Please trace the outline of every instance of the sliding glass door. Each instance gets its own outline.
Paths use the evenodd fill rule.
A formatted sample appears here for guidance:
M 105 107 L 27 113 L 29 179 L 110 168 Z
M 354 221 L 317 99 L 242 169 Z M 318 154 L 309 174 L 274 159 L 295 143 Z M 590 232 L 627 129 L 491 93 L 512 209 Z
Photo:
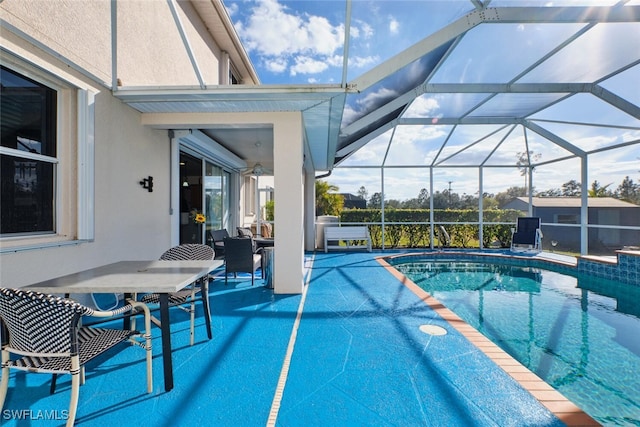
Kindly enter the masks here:
M 230 221 L 230 174 L 221 167 L 205 159 L 181 152 L 180 157 L 180 193 L 181 205 L 180 212 L 181 216 L 180 243 L 204 243 L 212 246 L 211 231 L 229 227 Z M 198 213 L 205 215 L 205 221 L 202 225 L 195 220 Z
M 229 201 L 230 173 L 215 164 L 205 161 L 204 211 L 206 218 L 206 231 L 217 230 L 229 227 L 229 219 L 230 205 Z M 213 243 L 208 241 L 210 234 L 206 233 L 207 244 Z
M 194 156 L 181 152 L 180 158 L 180 243 L 202 243 L 204 226 L 196 221 L 196 215 L 203 212 L 202 160 Z

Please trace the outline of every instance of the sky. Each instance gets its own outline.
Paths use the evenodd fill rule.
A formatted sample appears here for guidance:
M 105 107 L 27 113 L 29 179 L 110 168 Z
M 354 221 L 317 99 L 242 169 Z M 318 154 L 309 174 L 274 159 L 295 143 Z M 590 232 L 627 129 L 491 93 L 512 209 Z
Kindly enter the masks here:
M 237 32 L 251 58 L 263 84 L 293 84 L 308 83 L 334 84 L 341 83 L 344 51 L 346 4 L 345 0 L 299 0 L 295 1 L 261 0 L 224 0 Z M 350 62 L 348 80 L 356 78 L 376 65 L 420 40 L 430 33 L 472 9 L 472 4 L 467 0 L 388 0 L 382 1 L 354 0 L 352 4 L 349 47 Z M 430 24 L 425 24 L 425 20 L 415 18 L 416 13 L 422 13 L 425 5 L 429 5 Z
M 343 79 L 343 66 L 346 2 L 341 0 L 309 1 L 256 0 L 238 1 L 224 0 L 237 32 L 255 67 L 262 84 L 340 84 Z M 468 0 L 441 0 L 384 1 L 353 0 L 347 83 L 472 10 L 473 6 Z M 615 189 L 626 175 L 640 184 L 640 120 L 625 114 L 590 95 L 579 95 L 557 107 L 537 113 L 538 122 L 586 151 L 598 146 L 637 141 L 629 147 L 591 156 L 589 163 L 588 183 L 595 181 Z M 447 61 L 451 65 L 432 76 L 432 82 L 505 82 L 518 71 L 513 69 L 524 61 L 510 61 L 514 48 L 543 53 L 579 28 L 537 25 L 501 24 L 504 29 L 500 33 L 487 26 L 480 26 L 475 37 L 465 37 Z M 436 143 L 446 137 L 450 129 L 444 126 L 397 127 L 393 143 L 387 154 L 387 164 L 424 166 L 434 160 Z M 598 53 L 617 48 L 623 56 L 640 49 L 640 44 L 632 38 L 629 43 L 606 43 L 619 37 L 613 30 L 592 31 L 568 54 L 578 73 L 574 81 L 593 81 L 598 72 L 606 72 L 607 63 L 598 60 Z M 428 170 L 416 168 L 407 170 L 387 169 L 384 188 L 387 198 L 402 200 L 415 197 L 421 188 L 429 188 Z M 472 163 L 488 156 L 495 145 L 500 145 L 488 163 L 497 164 L 500 157 L 508 163 L 515 164 L 516 154 L 525 151 L 522 127 L 513 130 L 504 144 L 482 142 L 464 150 L 461 161 Z M 534 185 L 538 191 L 557 188 L 571 179 L 580 180 L 579 161 L 572 160 L 539 167 L 534 174 Z M 356 193 L 363 183 L 368 183 L 369 193 L 380 191 L 379 170 L 362 169 L 336 170 L 327 180 L 345 192 Z M 435 173 L 433 191 L 442 191 L 451 185 L 452 191 L 470 194 L 477 192 L 478 170 L 459 168 Z M 441 117 L 470 101 L 469 93 L 465 99 L 448 99 L 433 94 L 417 99 L 411 108 L 414 117 Z M 497 193 L 511 186 L 523 186 L 524 179 L 516 168 L 508 169 L 485 169 L 483 183 L 485 192 Z M 609 91 L 625 96 L 633 104 L 640 105 L 640 85 L 629 89 L 629 81 L 640 81 L 640 64 L 618 76 L 602 83 Z M 380 164 L 387 150 L 388 135 L 383 135 L 361 149 L 343 164 L 357 166 L 375 166 Z M 528 132 L 529 150 L 544 153 L 541 162 L 563 157 L 567 152 Z M 460 127 L 447 147 L 450 155 L 482 137 L 470 129 Z M 562 81 L 566 72 L 560 64 L 549 61 L 548 68 L 541 67 L 538 71 Z M 567 4 L 567 0 L 546 1 L 534 0 L 494 0 L 491 4 Z M 537 100 L 517 98 L 490 108 L 499 108 Z M 625 127 L 588 126 L 587 123 L 613 123 Z M 382 85 L 371 93 L 371 97 L 384 96 Z M 551 123 L 560 116 L 573 125 Z M 576 0 L 581 4 L 590 4 L 591 0 Z M 344 114 L 354 113 L 349 105 Z M 590 55 L 583 54 L 585 48 L 592 50 Z M 415 17 L 428 14 L 428 20 Z

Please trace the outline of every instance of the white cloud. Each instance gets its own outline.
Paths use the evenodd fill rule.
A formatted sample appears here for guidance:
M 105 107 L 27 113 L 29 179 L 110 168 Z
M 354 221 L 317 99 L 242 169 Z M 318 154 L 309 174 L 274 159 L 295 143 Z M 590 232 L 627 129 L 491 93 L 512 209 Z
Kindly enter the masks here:
M 397 92 L 391 89 L 383 87 L 379 90 L 375 92 L 371 92 L 361 99 L 358 100 L 358 105 L 362 107 L 364 111 L 369 111 L 375 105 L 381 101 L 387 100 L 397 96 Z
M 411 104 L 404 116 L 407 117 L 433 117 L 437 114 L 435 113 L 440 109 L 440 105 L 436 97 L 427 95 L 422 95 L 414 100 Z
M 311 16 L 305 26 L 305 30 L 311 43 L 310 48 L 311 52 L 326 55 L 332 55 L 338 49 L 342 48 L 344 41 L 344 28 L 342 24 L 336 27 L 332 26 L 325 17 Z M 306 45 L 302 45 L 302 50 L 305 50 Z
M 376 56 L 369 56 L 365 57 L 357 56 L 349 58 L 349 66 L 356 68 L 366 68 L 380 61 L 379 56 L 375 55 Z
M 373 27 L 369 24 L 361 20 L 356 19 L 353 24 L 350 28 L 350 36 L 354 39 L 369 39 L 373 37 L 374 31 Z
M 281 73 L 286 70 L 288 66 L 288 62 L 286 58 L 275 58 L 263 61 L 267 70 L 276 73 Z
M 320 60 L 315 59 L 311 57 L 301 56 L 295 57 L 295 64 L 290 67 L 290 75 L 294 76 L 298 74 L 308 74 L 319 73 L 327 69 L 328 67 L 327 63 Z
M 238 5 L 236 4 L 232 4 L 228 6 L 227 5 L 227 10 L 231 18 L 237 15 L 238 11 Z
M 391 17 L 390 16 L 389 26 L 389 30 L 391 34 L 398 34 L 399 32 L 400 23 L 395 18 Z
M 236 28 L 248 51 L 257 53 L 272 72 L 282 72 L 287 64 L 291 64 L 290 74 L 314 73 L 324 71 L 327 67 L 327 59 L 333 58 L 338 50 L 342 49 L 344 38 L 344 24 L 332 25 L 326 17 L 306 14 L 294 14 L 284 5 L 275 0 L 261 0 L 252 8 L 249 18 L 243 23 L 237 23 Z
M 330 57 L 328 57 L 324 60 L 326 61 L 328 65 L 336 67 L 342 67 L 343 61 L 343 56 L 341 55 L 334 55 Z
M 361 33 L 363 38 L 365 39 L 369 39 L 373 37 L 374 33 L 373 27 L 365 22 L 361 22 L 360 25 Z
M 360 114 L 349 105 L 345 103 L 345 106 L 343 110 L 343 117 L 342 122 L 345 123 L 351 123 L 358 118 Z
M 278 74 L 287 72 L 291 76 L 330 71 L 339 72 L 342 68 L 345 27 L 343 22 L 332 23 L 329 17 L 298 10 L 284 0 L 255 0 L 250 2 L 238 3 L 234 2 L 228 7 L 229 13 L 234 15 L 234 25 L 245 47 L 256 63 L 264 64 L 267 71 Z M 352 52 L 359 52 L 359 56 L 350 55 L 349 67 L 353 69 L 366 69 L 380 62 L 379 47 L 370 45 L 376 31 L 374 26 L 360 19 L 353 19 L 350 31 Z M 399 30 L 399 21 L 393 17 L 387 17 L 387 23 L 393 32 Z M 313 65 L 308 58 L 325 63 L 327 67 L 321 67 L 317 64 Z

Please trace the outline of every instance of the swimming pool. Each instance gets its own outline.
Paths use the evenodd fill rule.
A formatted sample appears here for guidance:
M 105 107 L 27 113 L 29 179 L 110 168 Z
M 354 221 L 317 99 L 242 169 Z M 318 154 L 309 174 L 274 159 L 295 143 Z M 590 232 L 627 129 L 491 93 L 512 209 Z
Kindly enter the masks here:
M 544 269 L 501 264 L 470 262 L 459 259 L 415 260 L 403 262 L 400 257 L 389 261 L 395 268 L 555 388 L 603 425 L 640 425 L 640 288 L 611 281 L 583 276 L 574 276 Z

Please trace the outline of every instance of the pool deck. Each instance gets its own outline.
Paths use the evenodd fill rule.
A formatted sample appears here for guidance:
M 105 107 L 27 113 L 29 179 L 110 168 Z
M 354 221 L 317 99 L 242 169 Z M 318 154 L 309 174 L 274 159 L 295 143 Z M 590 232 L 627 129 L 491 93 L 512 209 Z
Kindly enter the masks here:
M 197 316 L 196 344 L 189 347 L 189 319 L 186 313 L 172 308 L 175 389 L 168 393 L 163 390 L 159 336 L 154 328 L 154 393 L 145 393 L 144 356 L 139 348 L 127 348 L 87 369 L 87 383 L 81 387 L 77 425 L 88 426 L 138 422 L 150 426 L 429 426 L 473 425 L 478 426 L 585 426 L 598 424 L 444 307 L 379 262 L 380 253 L 310 253 L 305 289 L 301 295 L 276 295 L 258 280 L 252 288 L 247 278 L 230 279 L 227 287 L 219 278 L 211 283 L 210 294 L 214 338 L 207 341 L 201 313 Z M 64 424 L 57 415 L 68 407 L 69 378 L 60 377 L 56 394 L 48 395 L 49 376 L 11 373 L 9 396 L 1 414 L 3 426 L 43 426 Z

